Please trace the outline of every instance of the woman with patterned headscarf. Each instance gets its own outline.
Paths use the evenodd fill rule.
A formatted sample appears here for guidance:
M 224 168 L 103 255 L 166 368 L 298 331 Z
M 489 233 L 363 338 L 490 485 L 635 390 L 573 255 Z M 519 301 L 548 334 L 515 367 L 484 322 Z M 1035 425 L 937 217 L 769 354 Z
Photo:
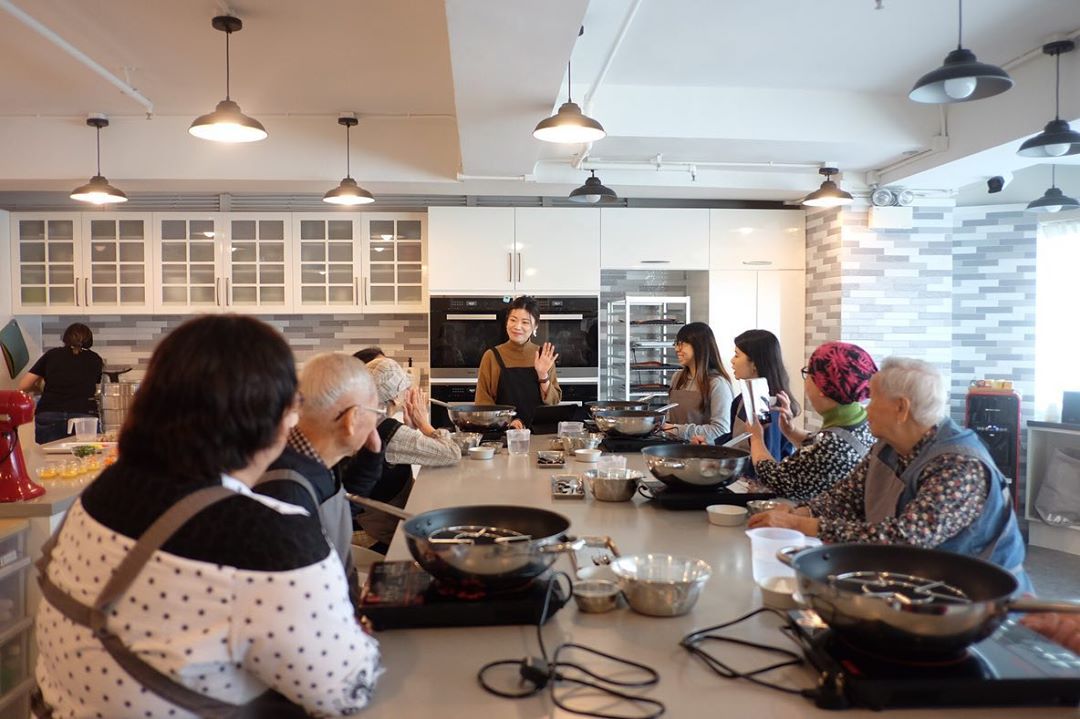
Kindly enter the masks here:
M 802 372 L 806 398 L 823 420 L 821 431 L 808 433 L 794 426 L 789 397 L 781 391 L 777 396 L 780 407 L 780 427 L 786 437 L 799 449 L 779 462 L 771 455 L 763 439 L 763 430 L 759 424 L 751 425 L 751 457 L 759 483 L 782 496 L 801 501 L 808 500 L 846 476 L 866 454 L 875 441 L 869 430 L 866 411 L 861 403 L 868 397 L 870 378 L 878 369 L 871 356 L 857 345 L 840 342 L 828 342 L 816 348 Z

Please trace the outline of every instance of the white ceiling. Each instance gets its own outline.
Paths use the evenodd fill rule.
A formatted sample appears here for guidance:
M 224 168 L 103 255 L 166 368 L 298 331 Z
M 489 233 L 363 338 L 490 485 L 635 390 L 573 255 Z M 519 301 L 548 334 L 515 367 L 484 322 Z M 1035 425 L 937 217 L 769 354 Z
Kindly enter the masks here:
M 936 67 L 956 42 L 956 4 L 945 0 L 886 0 L 878 11 L 873 0 L 380 0 L 217 2 L 210 0 L 0 0 L 12 2 L 148 97 L 155 107 L 151 120 L 137 104 L 0 8 L 0 189 L 68 189 L 93 173 L 93 138 L 83 119 L 88 112 L 107 112 L 114 124 L 103 133 L 103 172 L 123 190 L 325 191 L 344 175 L 343 132 L 333 119 L 342 111 L 359 112 L 362 121 L 353 133 L 352 175 L 375 193 L 564 195 L 584 178 L 580 157 L 622 195 L 730 199 L 792 199 L 817 186 L 816 166 L 832 161 L 845 170 L 844 185 L 858 189 L 867 171 L 880 171 L 882 181 L 950 190 L 1026 164 L 1013 157 L 1016 139 L 1037 131 L 1051 117 L 1052 63 L 1041 54 L 1009 69 L 1018 86 L 1001 97 L 941 110 L 909 102 L 905 95 L 918 76 Z M 981 0 L 967 3 L 963 43 L 985 61 L 1005 65 L 1042 44 L 1050 33 L 1080 31 L 1078 0 Z M 185 126 L 224 97 L 224 38 L 208 21 L 226 8 L 244 20 L 246 27 L 232 38 L 232 98 L 266 125 L 271 139 L 245 147 L 220 147 L 188 137 Z M 544 145 L 531 137 L 532 127 L 566 98 L 566 61 L 573 57 L 573 94 L 610 132 L 591 148 Z M 1063 116 L 1080 118 L 1079 51 L 1063 59 Z M 636 13 L 600 87 L 595 82 L 633 8 Z M 926 154 L 947 121 L 948 147 Z M 919 152 L 907 165 L 892 165 Z

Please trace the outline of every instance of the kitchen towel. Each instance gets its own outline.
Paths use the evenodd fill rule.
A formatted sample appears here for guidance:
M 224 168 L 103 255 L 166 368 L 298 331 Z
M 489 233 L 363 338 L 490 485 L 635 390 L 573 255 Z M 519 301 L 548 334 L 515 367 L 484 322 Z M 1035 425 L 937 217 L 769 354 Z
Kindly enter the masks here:
M 0 346 L 10 378 L 14 378 L 28 363 L 29 353 L 20 328 L 16 320 L 12 319 L 0 332 Z

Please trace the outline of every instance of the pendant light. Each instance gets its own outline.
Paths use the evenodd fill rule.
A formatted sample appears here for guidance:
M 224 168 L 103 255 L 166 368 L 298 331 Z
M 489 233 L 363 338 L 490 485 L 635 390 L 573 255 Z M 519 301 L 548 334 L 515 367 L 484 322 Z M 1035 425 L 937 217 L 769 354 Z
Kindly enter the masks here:
M 532 133 L 535 138 L 547 142 L 565 144 L 594 142 L 605 137 L 606 132 L 600 123 L 594 119 L 583 114 L 581 107 L 572 101 L 572 87 L 571 64 L 568 60 L 567 76 L 568 94 L 567 102 L 560 106 L 556 114 L 539 122 Z M 581 27 L 578 34 L 579 38 L 583 33 L 585 28 Z
M 96 128 L 97 144 L 97 171 L 87 184 L 81 186 L 72 191 L 70 198 L 79 201 L 100 205 L 127 202 L 129 198 L 122 191 L 110 185 L 105 177 L 101 175 L 100 162 L 100 130 L 109 125 L 108 119 L 102 115 L 94 115 L 87 118 L 86 122 L 88 126 Z
M 1047 123 L 1043 131 L 1023 143 L 1017 152 L 1019 156 L 1038 158 L 1057 157 L 1080 154 L 1080 134 L 1072 130 L 1068 122 L 1060 119 L 1060 55 L 1075 50 L 1075 43 L 1070 40 L 1051 42 L 1043 46 L 1044 54 L 1054 56 L 1056 65 L 1055 94 L 1055 119 Z
M 820 168 L 818 172 L 826 178 L 818 189 L 805 197 L 802 201 L 802 205 L 814 207 L 834 207 L 848 205 L 853 202 L 853 196 L 839 187 L 836 183 L 831 180 L 831 176 L 838 173 L 838 169 L 833 167 Z
M 1006 71 L 994 65 L 978 62 L 974 53 L 962 47 L 962 0 L 958 0 L 958 12 L 959 16 L 957 49 L 947 55 L 942 66 L 920 78 L 908 95 L 911 100 L 923 103 L 940 104 L 972 101 L 994 96 L 1004 92 L 1012 87 L 1013 81 Z
M 1047 189 L 1043 196 L 1029 203 L 1026 209 L 1031 212 L 1050 212 L 1055 213 L 1064 209 L 1068 210 L 1080 207 L 1080 202 L 1072 197 L 1065 196 L 1061 190 L 1056 187 L 1056 166 L 1051 165 L 1052 175 L 1052 182 L 1051 187 Z
M 345 115 L 338 118 L 338 124 L 346 127 L 346 149 L 347 171 L 346 176 L 337 187 L 327 192 L 322 201 L 333 204 L 351 206 L 374 203 L 374 196 L 368 191 L 360 187 L 351 176 L 350 157 L 350 129 L 358 124 L 357 117 L 350 115 Z
M 196 118 L 189 128 L 189 133 L 198 138 L 227 143 L 247 143 L 265 139 L 268 135 L 262 124 L 256 120 L 242 113 L 238 104 L 230 99 L 230 65 L 229 38 L 231 34 L 242 30 L 242 21 L 238 18 L 230 16 L 217 16 L 212 19 L 212 27 L 226 34 L 226 98 L 218 104 L 213 112 Z
M 585 184 L 571 191 L 568 198 L 571 201 L 584 204 L 609 204 L 617 201 L 618 197 L 615 191 L 603 185 L 600 179 L 596 177 L 595 170 L 591 170 L 591 176 L 586 180 Z

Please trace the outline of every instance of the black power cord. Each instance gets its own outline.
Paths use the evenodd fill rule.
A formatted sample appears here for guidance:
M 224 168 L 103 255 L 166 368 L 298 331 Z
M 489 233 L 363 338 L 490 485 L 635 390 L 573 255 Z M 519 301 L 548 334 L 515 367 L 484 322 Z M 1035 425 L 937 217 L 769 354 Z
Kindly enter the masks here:
M 796 666 L 804 664 L 803 658 L 799 653 L 786 649 L 721 635 L 714 633 L 745 621 L 760 613 L 767 612 L 785 618 L 783 613 L 763 607 L 730 621 L 691 632 L 680 641 L 680 645 L 693 655 L 702 660 L 707 667 L 719 676 L 730 679 L 743 679 L 758 685 L 790 694 L 811 698 L 817 698 L 818 689 L 801 689 L 783 686 L 762 679 L 758 676 L 787 666 Z M 722 642 L 744 646 L 779 655 L 786 659 L 749 671 L 739 671 L 731 667 L 705 650 L 702 645 L 709 641 Z
M 655 719 L 663 715 L 666 709 L 663 702 L 623 690 L 656 686 L 660 678 L 657 671 L 646 665 L 600 651 L 578 643 L 566 642 L 557 645 L 550 657 L 543 637 L 542 628 L 549 616 L 552 598 L 556 589 L 560 587 L 560 578 L 565 579 L 567 595 L 572 590 L 572 582 L 565 572 L 556 572 L 549 578 L 542 610 L 536 628 L 541 656 L 492 661 L 480 668 L 476 679 L 485 691 L 502 698 L 517 699 L 535 696 L 547 689 L 554 705 L 565 712 L 602 719 Z M 568 706 L 555 691 L 558 684 L 569 685 L 597 692 L 637 707 L 640 711 L 633 714 L 619 714 L 585 710 Z M 639 673 L 640 679 L 618 679 L 600 674 L 575 661 L 564 659 L 563 654 L 569 650 L 575 650 L 622 666 Z M 517 667 L 522 688 L 517 692 L 495 687 L 490 680 L 490 672 L 498 667 Z

